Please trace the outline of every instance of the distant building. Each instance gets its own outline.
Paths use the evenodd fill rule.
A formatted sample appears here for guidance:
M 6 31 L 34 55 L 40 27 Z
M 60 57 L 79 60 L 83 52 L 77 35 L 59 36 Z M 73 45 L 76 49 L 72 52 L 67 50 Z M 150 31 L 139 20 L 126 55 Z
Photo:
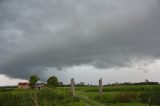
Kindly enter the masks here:
M 40 81 L 37 81 L 35 85 L 34 86 L 35 89 L 39 89 L 39 90 L 45 87 L 46 85 L 46 84 Z
M 32 85 L 34 86 L 29 86 L 31 85 L 27 82 L 19 82 L 18 84 L 18 88 L 21 89 L 27 89 L 31 88 L 40 89 L 44 88 L 46 85 L 46 83 L 39 81 L 37 81 L 36 84 Z
M 28 82 L 19 82 L 18 84 L 18 88 L 21 89 L 28 89 L 30 87 Z

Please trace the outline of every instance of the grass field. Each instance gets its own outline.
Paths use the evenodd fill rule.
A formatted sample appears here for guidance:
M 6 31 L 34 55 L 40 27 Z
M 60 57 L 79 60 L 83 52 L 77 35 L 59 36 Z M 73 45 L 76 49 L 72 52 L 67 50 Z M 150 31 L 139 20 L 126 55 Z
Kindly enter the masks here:
M 69 88 L 65 87 L 59 87 L 55 89 L 47 88 L 40 90 L 26 89 L 28 90 L 21 90 L 16 88 L 8 89 L 2 88 L 4 89 L 0 89 L 0 106 L 149 106 L 149 101 L 153 102 L 152 103 L 152 106 L 159 106 L 160 104 L 160 86 L 158 85 L 141 85 L 137 86 L 133 85 L 131 86 L 108 86 L 103 88 L 103 96 L 99 96 L 98 91 L 98 87 L 76 87 L 76 97 L 71 97 L 69 94 Z
M 149 100 L 150 98 L 153 105 L 154 104 L 156 106 L 157 103 L 159 106 L 160 90 L 160 86 L 158 85 L 136 85 L 131 86 L 108 86 L 103 88 L 104 93 L 102 97 L 101 98 L 98 94 L 98 87 L 80 87 L 76 88 L 77 94 L 80 95 L 84 95 L 93 100 L 108 106 L 148 106 Z

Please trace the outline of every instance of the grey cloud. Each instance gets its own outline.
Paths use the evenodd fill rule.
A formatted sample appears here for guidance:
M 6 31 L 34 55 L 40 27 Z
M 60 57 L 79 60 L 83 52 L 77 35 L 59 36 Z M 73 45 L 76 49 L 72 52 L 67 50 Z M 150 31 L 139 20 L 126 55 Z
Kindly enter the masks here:
M 159 50 L 160 40 L 160 20 L 159 22 L 160 14 L 160 5 L 158 0 L 143 0 L 135 1 L 117 0 L 113 1 L 99 0 L 88 1 L 84 0 L 78 1 L 70 0 L 72 1 L 54 0 L 34 0 L 36 1 L 28 0 L 27 1 L 21 0 L 9 0 L 1 2 L 0 6 L 0 50 L 0 73 L 5 74 L 11 77 L 25 78 L 34 73 L 41 75 L 49 67 L 54 67 L 59 69 L 79 65 L 85 65 L 87 64 L 92 65 L 98 68 L 105 68 L 118 66 L 120 67 L 130 65 L 132 59 L 137 58 L 143 59 L 145 57 L 159 58 L 160 54 Z

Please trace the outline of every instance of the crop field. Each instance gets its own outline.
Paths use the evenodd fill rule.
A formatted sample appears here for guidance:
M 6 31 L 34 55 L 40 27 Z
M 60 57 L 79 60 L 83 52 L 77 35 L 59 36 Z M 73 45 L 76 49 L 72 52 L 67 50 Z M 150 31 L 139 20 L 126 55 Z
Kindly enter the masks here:
M 160 104 L 160 86 L 158 85 L 132 85 L 130 86 L 107 86 L 103 87 L 103 95 L 99 97 L 98 91 L 98 87 L 76 87 L 75 89 L 76 93 L 75 97 L 70 96 L 70 88 L 68 87 L 59 87 L 54 89 L 50 88 L 46 88 L 39 90 L 30 89 L 22 90 L 15 88 L 8 89 L 4 88 L 0 88 L 0 106 L 149 106 L 149 102 L 151 106 L 159 106 Z
M 84 95 L 91 99 L 104 105 L 111 106 L 149 106 L 149 102 L 150 104 L 151 102 L 152 106 L 159 106 L 160 104 L 160 86 L 158 85 L 133 85 L 131 86 L 108 86 L 103 88 L 103 96 L 99 96 L 98 91 L 98 87 L 80 87 L 76 89 L 78 95 Z

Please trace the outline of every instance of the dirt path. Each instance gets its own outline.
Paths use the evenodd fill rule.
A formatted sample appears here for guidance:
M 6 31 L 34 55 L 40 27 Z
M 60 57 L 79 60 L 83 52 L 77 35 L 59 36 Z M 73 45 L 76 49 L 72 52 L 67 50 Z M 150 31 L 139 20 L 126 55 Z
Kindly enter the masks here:
M 82 101 L 86 102 L 86 106 L 107 106 L 103 104 L 93 100 L 87 97 L 87 96 L 82 95 L 80 96 L 81 100 L 84 100 Z
M 92 105 L 86 104 L 86 106 L 90 106 Z

